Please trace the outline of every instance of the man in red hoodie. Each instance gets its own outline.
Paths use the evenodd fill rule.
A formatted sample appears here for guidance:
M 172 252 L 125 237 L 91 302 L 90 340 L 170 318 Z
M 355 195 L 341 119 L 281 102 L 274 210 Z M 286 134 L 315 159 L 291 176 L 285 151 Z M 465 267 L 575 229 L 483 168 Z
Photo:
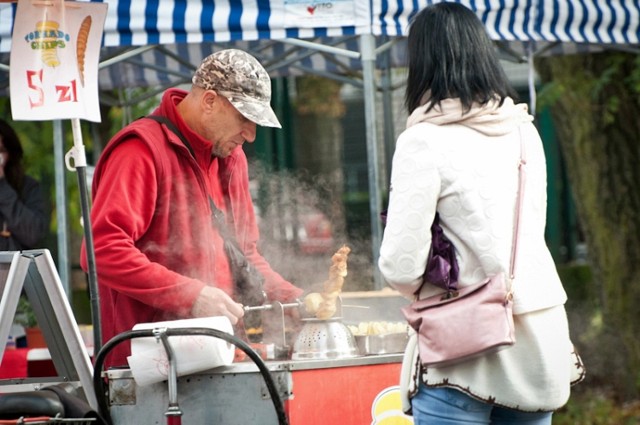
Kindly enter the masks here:
M 164 94 L 160 105 L 151 115 L 164 117 L 169 123 L 147 118 L 138 119 L 118 132 L 106 146 L 96 166 L 93 181 L 93 202 L 91 215 L 100 300 L 102 334 L 104 342 L 140 323 L 212 316 L 227 316 L 234 325 L 244 316 L 243 305 L 233 300 L 238 296 L 221 234 L 212 220 L 214 206 L 223 212 L 227 227 L 248 259 L 264 277 L 264 288 L 270 300 L 292 302 L 304 292 L 274 271 L 257 249 L 258 231 L 249 187 L 247 159 L 241 145 L 255 141 L 257 125 L 281 128 L 280 123 L 270 106 L 271 88 L 269 75 L 254 57 L 240 50 L 230 49 L 217 52 L 204 59 L 194 74 L 190 91 L 169 88 Z M 118 344 L 107 359 L 107 365 L 125 365 L 130 349 L 129 344 Z M 82 246 L 81 265 L 87 271 L 86 247 Z

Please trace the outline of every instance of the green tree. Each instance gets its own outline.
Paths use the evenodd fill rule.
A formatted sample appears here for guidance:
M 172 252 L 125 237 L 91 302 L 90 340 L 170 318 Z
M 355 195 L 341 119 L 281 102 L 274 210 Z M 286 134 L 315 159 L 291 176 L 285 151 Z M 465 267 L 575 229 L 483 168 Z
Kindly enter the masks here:
M 545 86 L 540 94 L 540 103 L 551 108 L 558 139 L 565 159 L 580 222 L 589 251 L 589 257 L 596 281 L 601 290 L 602 325 L 593 341 L 603 358 L 607 358 L 607 370 L 592 370 L 624 399 L 636 398 L 640 391 L 640 255 L 640 55 L 618 52 L 607 52 L 595 54 L 546 57 L 537 59 L 536 67 Z

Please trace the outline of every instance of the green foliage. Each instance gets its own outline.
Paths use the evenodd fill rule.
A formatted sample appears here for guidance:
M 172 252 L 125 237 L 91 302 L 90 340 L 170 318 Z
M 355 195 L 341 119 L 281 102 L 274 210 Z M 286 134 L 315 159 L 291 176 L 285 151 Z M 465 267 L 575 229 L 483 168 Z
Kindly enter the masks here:
M 632 94 L 635 94 L 636 96 L 640 96 L 640 55 L 637 55 L 635 59 L 633 68 L 626 79 L 627 85 L 632 90 Z
M 542 87 L 538 92 L 537 99 L 536 99 L 538 106 L 541 110 L 549 107 L 557 102 L 564 95 L 565 87 L 561 84 L 551 81 L 542 86 Z
M 616 84 L 618 79 L 623 71 L 622 67 L 624 63 L 623 57 L 612 56 L 608 62 L 608 67 L 603 70 L 599 77 L 595 77 L 593 81 L 593 87 L 591 95 L 592 102 L 597 102 L 604 98 L 603 107 L 603 120 L 604 124 L 609 125 L 615 122 L 616 116 L 620 109 L 621 98 L 616 95 L 607 95 L 611 86 Z
M 18 305 L 16 310 L 15 323 L 19 324 L 26 328 L 32 328 L 37 326 L 37 320 L 34 312 L 30 302 L 25 296 L 21 296 L 19 299 Z
M 640 94 L 640 58 L 637 54 L 633 60 L 629 59 L 630 55 L 622 53 L 609 53 L 600 55 L 584 56 L 584 66 L 579 73 L 571 73 L 565 78 L 555 78 L 546 82 L 540 92 L 537 100 L 540 107 L 553 106 L 564 96 L 581 98 L 583 102 L 588 98 L 588 105 L 598 108 L 598 116 L 604 126 L 616 124 L 619 119 L 619 114 L 625 103 L 635 99 L 637 104 Z M 538 69 L 541 63 L 552 61 L 559 63 L 564 62 L 569 64 L 573 57 L 567 57 L 538 60 Z M 567 71 L 572 65 L 567 65 Z M 557 69 L 563 69 L 560 65 Z
M 577 392 L 572 396 L 567 405 L 553 415 L 553 425 L 638 425 L 640 420 L 640 402 L 624 403 L 618 403 L 609 395 L 592 389 L 584 392 Z
M 296 79 L 297 85 L 297 95 L 296 106 L 298 113 L 303 115 L 308 114 L 324 115 L 330 117 L 338 118 L 343 116 L 345 112 L 345 106 L 340 97 L 341 83 L 326 78 L 315 76 L 304 76 Z
M 598 293 L 599 306 L 575 305 L 585 314 L 584 320 L 570 321 L 572 327 L 581 326 L 574 334 L 583 345 L 584 360 L 598 386 L 606 385 L 622 399 L 634 399 L 640 392 L 637 372 L 640 368 L 640 341 L 637 337 L 640 311 L 637 307 L 640 294 L 638 283 L 640 259 L 640 221 L 637 212 L 640 207 L 640 173 L 637 165 L 640 154 L 638 139 L 640 133 L 639 60 L 636 54 L 609 51 L 596 54 L 537 58 L 536 67 L 544 84 L 550 84 L 544 98 L 549 104 L 573 193 L 582 233 L 589 248 L 589 257 Z
M 581 301 L 588 300 L 595 301 L 593 274 L 590 266 L 586 264 L 564 264 L 557 267 L 560 278 L 566 290 L 570 295 L 570 300 L 579 300 Z

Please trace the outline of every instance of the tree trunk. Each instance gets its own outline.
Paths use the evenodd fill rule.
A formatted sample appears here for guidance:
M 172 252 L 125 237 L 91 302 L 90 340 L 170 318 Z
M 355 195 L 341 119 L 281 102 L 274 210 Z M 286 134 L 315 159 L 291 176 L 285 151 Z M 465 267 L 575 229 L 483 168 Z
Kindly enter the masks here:
M 607 362 L 607 370 L 593 372 L 609 382 L 623 398 L 634 398 L 640 391 L 640 157 L 640 63 L 638 55 L 619 53 L 603 53 L 587 55 L 560 56 L 537 59 L 537 68 L 545 85 L 540 97 L 540 104 L 550 106 L 576 204 L 578 216 L 589 250 L 589 259 L 596 279 L 601 286 L 602 325 L 597 338 L 589 342 Z M 589 370 L 589 359 L 584 360 Z

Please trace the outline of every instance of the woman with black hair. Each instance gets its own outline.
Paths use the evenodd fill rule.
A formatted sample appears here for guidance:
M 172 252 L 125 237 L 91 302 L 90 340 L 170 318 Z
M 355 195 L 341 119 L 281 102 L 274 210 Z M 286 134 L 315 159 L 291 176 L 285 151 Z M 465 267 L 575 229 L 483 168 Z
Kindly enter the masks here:
M 515 344 L 505 349 L 447 366 L 425 366 L 420 360 L 414 334 L 407 347 L 401 380 L 404 411 L 413 413 L 415 425 L 470 424 L 512 424 L 551 425 L 552 412 L 565 404 L 570 396 L 570 385 L 583 379 L 584 368 L 571 343 L 565 305 L 567 297 L 544 239 L 546 220 L 546 168 L 542 142 L 525 104 L 514 103 L 515 96 L 482 23 L 471 10 L 457 3 L 443 2 L 424 8 L 412 21 L 408 37 L 407 129 L 398 137 L 392 167 L 390 199 L 379 261 L 380 271 L 388 283 L 408 298 L 433 296 L 445 291 L 434 285 L 422 283 L 431 243 L 431 226 L 437 213 L 445 235 L 454 245 L 459 268 L 458 287 L 470 286 L 502 272 L 509 275 L 516 200 L 518 196 L 518 167 L 522 146 L 526 153 L 526 180 L 523 194 L 513 287 Z
M 23 150 L 19 139 L 13 128 L 5 121 L 0 119 L 0 251 L 13 251 L 38 248 L 38 244 L 42 241 L 46 234 L 48 225 L 45 201 L 38 181 L 25 174 L 23 163 Z

